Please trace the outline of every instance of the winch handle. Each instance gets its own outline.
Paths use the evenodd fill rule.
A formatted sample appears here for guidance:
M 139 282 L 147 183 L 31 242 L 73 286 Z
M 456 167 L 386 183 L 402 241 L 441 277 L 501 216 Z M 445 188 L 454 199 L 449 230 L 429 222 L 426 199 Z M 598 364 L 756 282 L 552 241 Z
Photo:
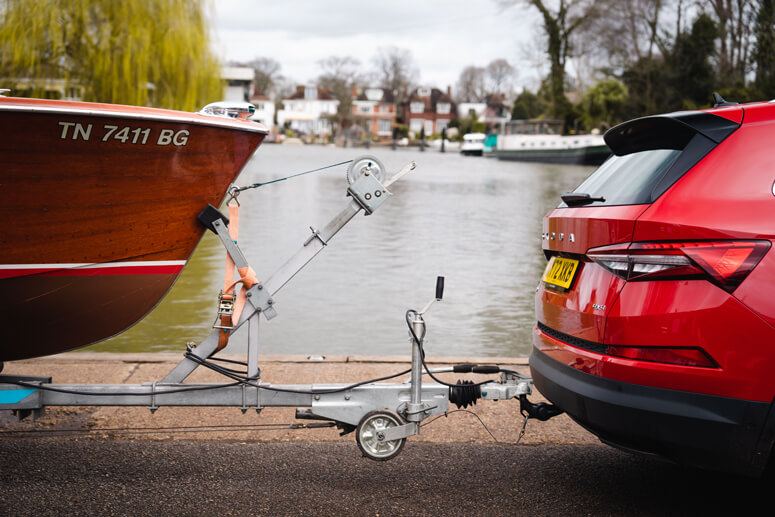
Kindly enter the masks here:
M 441 301 L 443 297 L 444 287 L 444 276 L 439 276 L 437 277 L 436 286 L 436 299 L 437 301 Z
M 416 169 L 416 162 L 412 161 L 397 172 L 390 178 L 386 180 L 383 186 L 387 188 L 394 183 L 399 179 L 412 170 Z

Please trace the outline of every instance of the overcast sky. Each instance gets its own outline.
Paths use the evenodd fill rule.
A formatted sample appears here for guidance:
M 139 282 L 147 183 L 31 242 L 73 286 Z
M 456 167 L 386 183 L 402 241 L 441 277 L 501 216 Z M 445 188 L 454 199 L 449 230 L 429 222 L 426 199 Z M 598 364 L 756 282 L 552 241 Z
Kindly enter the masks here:
M 388 1 L 348 0 L 317 1 L 313 0 L 215 0 L 215 47 L 223 60 L 244 62 L 257 57 L 272 57 L 281 64 L 283 75 L 299 83 L 314 81 L 321 71 L 317 61 L 332 56 L 350 56 L 360 60 L 365 73 L 372 68 L 372 60 L 380 47 L 394 46 L 410 50 L 420 74 L 420 83 L 445 89 L 447 85 L 454 87 L 463 68 L 470 65 L 485 66 L 494 59 L 504 58 L 519 70 L 515 81 L 518 91 L 523 84 L 535 90 L 538 73 L 535 69 L 536 55 L 540 55 L 542 33 L 539 18 L 533 9 L 519 5 L 504 8 L 495 0 L 392 0 Z

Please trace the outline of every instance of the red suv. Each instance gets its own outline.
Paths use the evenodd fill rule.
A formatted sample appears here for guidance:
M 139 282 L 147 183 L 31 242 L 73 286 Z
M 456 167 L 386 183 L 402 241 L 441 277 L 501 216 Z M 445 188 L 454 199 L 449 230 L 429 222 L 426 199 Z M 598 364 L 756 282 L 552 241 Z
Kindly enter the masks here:
M 771 249 L 775 236 L 775 103 L 756 103 L 646 117 L 619 124 L 604 135 L 614 155 L 546 216 L 543 223 L 543 250 L 549 262 L 537 290 L 534 348 L 530 361 L 535 386 L 552 402 L 605 442 L 626 449 L 655 453 L 681 463 L 749 474 L 760 474 L 768 464 L 775 437 L 775 253 Z

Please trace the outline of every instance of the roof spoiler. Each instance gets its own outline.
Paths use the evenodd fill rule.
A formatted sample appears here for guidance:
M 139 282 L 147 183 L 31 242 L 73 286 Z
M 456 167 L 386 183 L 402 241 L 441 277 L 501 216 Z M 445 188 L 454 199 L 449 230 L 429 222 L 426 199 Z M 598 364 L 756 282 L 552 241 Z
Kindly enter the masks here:
M 613 127 L 606 132 L 604 136 L 605 141 L 614 154 L 620 156 L 642 151 L 657 149 L 683 149 L 695 135 L 699 134 L 718 144 L 739 128 L 740 124 L 710 113 L 695 111 L 689 111 L 644 117 L 628 121 Z

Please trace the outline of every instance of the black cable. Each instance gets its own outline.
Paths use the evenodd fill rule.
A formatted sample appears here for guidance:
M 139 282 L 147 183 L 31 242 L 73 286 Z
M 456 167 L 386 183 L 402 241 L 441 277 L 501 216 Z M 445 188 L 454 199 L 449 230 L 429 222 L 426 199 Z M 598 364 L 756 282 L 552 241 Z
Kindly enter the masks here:
M 186 352 L 186 357 L 203 366 L 217 372 L 241 383 L 271 391 L 287 393 L 312 394 L 327 394 L 344 392 L 363 385 L 395 378 L 411 372 L 411 368 L 397 373 L 373 379 L 362 381 L 339 388 L 335 388 L 324 390 L 302 390 L 279 388 L 271 386 L 255 384 L 255 379 L 239 376 L 231 373 L 227 371 L 222 367 L 212 364 L 208 360 L 197 356 L 190 352 Z
M 470 414 L 476 417 L 488 433 L 493 439 L 497 443 L 502 443 L 494 435 L 483 421 L 479 415 L 474 412 L 470 410 L 464 409 L 458 409 L 445 413 L 441 414 L 430 420 L 421 424 L 420 427 L 424 427 L 430 424 L 443 417 L 446 417 L 450 414 L 461 412 L 465 412 Z
M 202 386 L 188 386 L 159 391 L 150 391 L 146 393 L 130 392 L 113 392 L 109 393 L 91 392 L 72 390 L 68 390 L 61 388 L 57 388 L 43 384 L 37 384 L 19 380 L 17 381 L 3 381 L 10 384 L 14 384 L 30 388 L 38 389 L 55 392 L 69 394 L 91 396 L 139 396 L 162 395 L 192 391 L 201 391 L 236 386 L 240 384 L 240 382 Z M 149 386 L 150 390 L 154 390 L 154 386 Z
M 417 336 L 413 329 L 411 315 L 417 315 L 417 311 L 411 309 L 406 312 L 406 320 L 411 335 L 419 348 L 422 363 L 427 373 L 433 380 L 442 385 L 453 388 L 459 388 L 460 384 L 453 384 L 442 381 L 435 376 L 430 370 L 426 362 L 424 349 L 423 348 L 423 342 L 427 327 L 423 326 L 423 331 L 421 336 Z M 490 380 L 487 380 L 479 383 L 467 384 L 466 386 L 470 388 L 474 387 L 478 387 L 494 381 Z

